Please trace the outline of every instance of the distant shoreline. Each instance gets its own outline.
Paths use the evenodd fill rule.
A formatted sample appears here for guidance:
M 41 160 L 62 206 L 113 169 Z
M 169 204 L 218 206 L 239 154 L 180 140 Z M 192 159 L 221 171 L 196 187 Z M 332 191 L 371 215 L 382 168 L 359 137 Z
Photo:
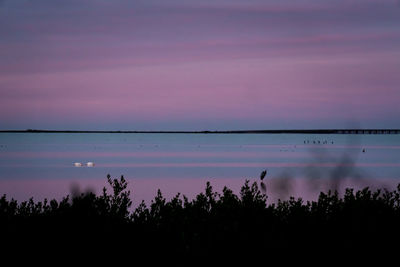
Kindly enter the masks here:
M 54 130 L 32 129 L 25 130 L 0 130 L 0 133 L 108 133 L 131 134 L 197 134 L 400 134 L 400 129 L 305 129 L 301 130 L 297 129 L 289 130 L 239 130 L 217 131 L 115 131 L 93 130 L 94 131 L 86 130 Z

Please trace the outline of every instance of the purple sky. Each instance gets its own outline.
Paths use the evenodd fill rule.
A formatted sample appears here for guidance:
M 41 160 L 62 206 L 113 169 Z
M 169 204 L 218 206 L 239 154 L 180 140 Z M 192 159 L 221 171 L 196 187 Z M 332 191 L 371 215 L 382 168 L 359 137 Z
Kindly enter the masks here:
M 143 130 L 204 130 L 369 127 L 400 128 L 400 2 L 396 0 L 264 0 L 144 0 L 138 1 L 74 0 L 64 1 L 42 0 L 0 0 L 0 129 L 34 129 Z

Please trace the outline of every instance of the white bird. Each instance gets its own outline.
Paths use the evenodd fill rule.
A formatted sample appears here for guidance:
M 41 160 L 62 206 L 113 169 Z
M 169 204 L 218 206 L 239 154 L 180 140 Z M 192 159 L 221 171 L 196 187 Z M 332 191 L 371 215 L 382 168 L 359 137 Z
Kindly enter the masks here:
M 86 165 L 88 167 L 94 167 L 95 164 L 92 162 L 87 162 Z
M 82 163 L 78 162 L 75 162 L 74 165 L 76 167 L 82 167 Z

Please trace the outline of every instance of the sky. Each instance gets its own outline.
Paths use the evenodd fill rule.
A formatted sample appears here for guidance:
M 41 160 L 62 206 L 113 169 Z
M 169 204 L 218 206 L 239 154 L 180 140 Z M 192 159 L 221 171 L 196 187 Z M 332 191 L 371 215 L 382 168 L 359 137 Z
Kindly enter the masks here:
M 400 0 L 263 0 L 112 0 L 0 0 L 0 129 L 155 130 L 293 129 L 338 128 L 400 128 Z

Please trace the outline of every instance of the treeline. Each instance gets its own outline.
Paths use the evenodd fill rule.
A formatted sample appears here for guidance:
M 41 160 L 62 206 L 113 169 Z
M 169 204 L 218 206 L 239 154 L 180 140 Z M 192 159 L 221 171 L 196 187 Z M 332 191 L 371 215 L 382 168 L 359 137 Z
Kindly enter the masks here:
M 356 192 L 348 188 L 343 196 L 339 196 L 338 192 L 321 192 L 317 201 L 310 202 L 292 198 L 269 204 L 267 196 L 261 192 L 257 184 L 246 181 L 237 196 L 231 189 L 225 187 L 222 192 L 214 192 L 212 186 L 208 182 L 204 191 L 191 200 L 179 194 L 167 202 L 159 190 L 149 207 L 143 202 L 130 212 L 132 203 L 126 181 L 123 176 L 119 179 L 113 179 L 108 175 L 108 183 L 112 189 L 109 193 L 105 187 L 102 194 L 84 193 L 73 197 L 68 196 L 59 201 L 54 200 L 41 202 L 30 201 L 19 203 L 14 200 L 7 200 L 5 194 L 0 200 L 0 225 L 2 232 L 2 243 L 32 246 L 38 242 L 56 246 L 71 241 L 80 246 L 93 246 L 108 244 L 115 246 L 123 243 L 137 253 L 147 251 L 160 251 L 164 253 L 182 255 L 203 253 L 205 255 L 219 251 L 229 252 L 258 251 L 268 252 L 270 248 L 314 248 L 393 247 L 393 240 L 400 238 L 400 184 L 395 191 L 381 190 L 372 191 L 368 188 Z

